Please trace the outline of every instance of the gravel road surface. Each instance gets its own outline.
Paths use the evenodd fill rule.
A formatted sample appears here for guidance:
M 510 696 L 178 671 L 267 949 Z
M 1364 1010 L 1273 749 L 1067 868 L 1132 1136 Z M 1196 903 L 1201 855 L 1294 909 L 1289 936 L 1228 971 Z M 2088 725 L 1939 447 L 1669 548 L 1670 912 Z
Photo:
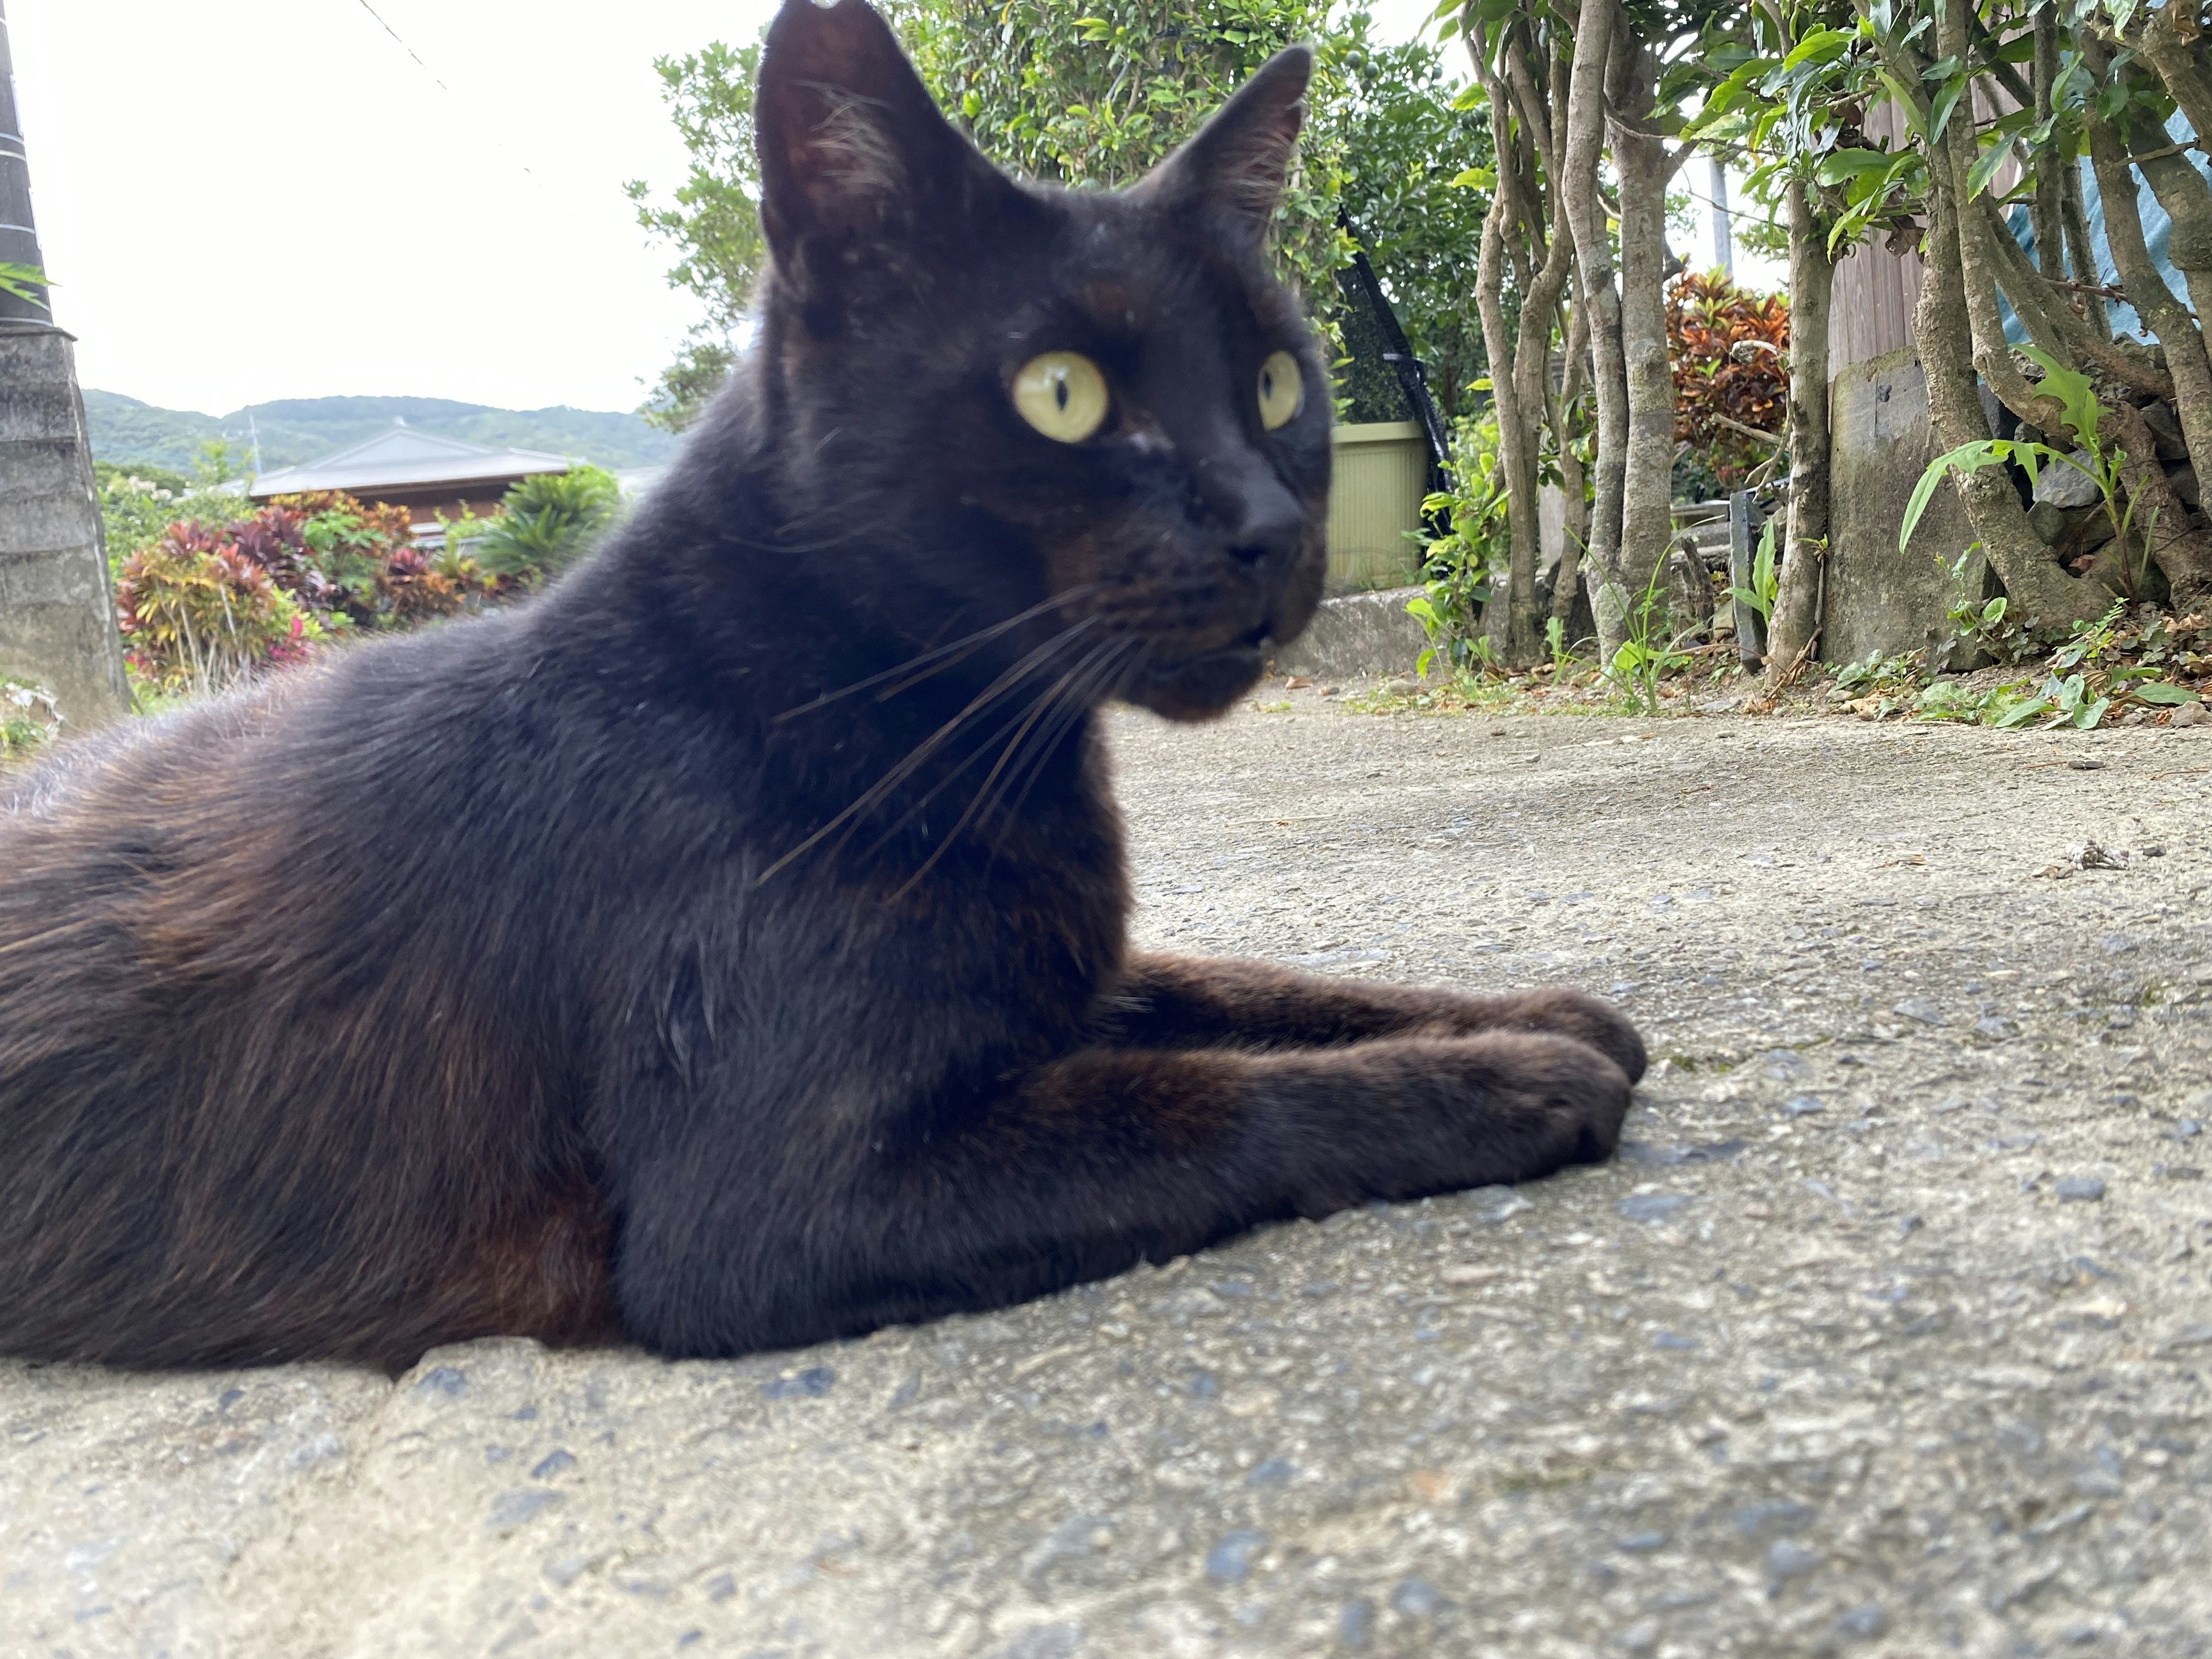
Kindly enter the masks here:
M 2212 1642 L 2212 728 L 2054 736 L 1783 720 L 1359 716 L 1309 693 L 1202 730 L 1115 720 L 1147 944 L 1477 988 L 1568 981 L 1616 995 L 1642 1020 L 1656 1058 L 1617 1163 L 1547 1181 L 1290 1225 L 1034 1305 L 819 1349 L 710 1364 L 496 1340 L 438 1351 L 402 1379 L 326 1365 L 155 1377 L 0 1364 L 0 1654 L 34 1656 L 733 1655 L 1089 1659 L 1122 1656 L 2194 1655 Z M 2122 867 L 2074 869 L 2087 842 Z

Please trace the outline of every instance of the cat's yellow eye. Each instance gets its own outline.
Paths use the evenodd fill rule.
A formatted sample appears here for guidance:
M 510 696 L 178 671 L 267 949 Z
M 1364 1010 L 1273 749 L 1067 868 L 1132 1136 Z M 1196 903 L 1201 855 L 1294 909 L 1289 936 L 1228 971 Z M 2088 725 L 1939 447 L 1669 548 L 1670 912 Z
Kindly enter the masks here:
M 1095 434 L 1107 416 L 1109 400 L 1104 376 L 1094 362 L 1078 353 L 1058 351 L 1040 355 L 1024 364 L 1015 377 L 1011 392 L 1016 408 L 1028 423 L 1044 436 L 1063 443 L 1079 443 Z
M 1279 428 L 1297 416 L 1304 404 L 1303 374 L 1296 359 L 1290 352 L 1279 350 L 1271 355 L 1261 366 L 1258 380 L 1258 406 L 1263 427 L 1270 430 Z

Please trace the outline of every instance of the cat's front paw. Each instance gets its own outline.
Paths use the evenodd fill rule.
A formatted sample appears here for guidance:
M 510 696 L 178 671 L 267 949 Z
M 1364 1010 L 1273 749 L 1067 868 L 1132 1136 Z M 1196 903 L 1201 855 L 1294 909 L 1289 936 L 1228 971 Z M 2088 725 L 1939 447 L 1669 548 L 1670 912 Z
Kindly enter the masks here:
M 1479 1042 L 1499 1064 L 1482 1119 L 1502 1119 L 1519 1128 L 1510 1139 L 1520 1152 L 1518 1166 L 1503 1178 L 1516 1181 L 1546 1175 L 1568 1164 L 1604 1162 L 1614 1154 L 1633 1090 L 1627 1073 L 1609 1054 L 1584 1042 L 1560 1034 L 1497 1035 Z
M 1613 1062 L 1632 1084 L 1641 1079 L 1647 1069 L 1648 1050 L 1638 1030 L 1616 1006 L 1603 999 L 1571 988 L 1549 988 L 1500 1000 L 1510 1006 L 1506 1018 L 1494 1023 L 1509 1030 L 1547 1032 L 1573 1038 L 1595 1048 Z

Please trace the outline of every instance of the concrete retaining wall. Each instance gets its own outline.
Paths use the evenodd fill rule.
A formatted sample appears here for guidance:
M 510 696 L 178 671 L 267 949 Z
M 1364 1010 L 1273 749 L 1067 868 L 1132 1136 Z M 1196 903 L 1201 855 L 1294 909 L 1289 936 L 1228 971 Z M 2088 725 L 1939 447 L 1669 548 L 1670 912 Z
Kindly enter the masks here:
M 1406 601 L 1424 591 L 1419 586 L 1407 586 L 1325 599 L 1307 629 L 1297 641 L 1278 648 L 1272 672 L 1322 679 L 1339 679 L 1411 672 L 1428 641 L 1420 623 L 1405 611 Z
M 1946 568 L 1975 538 L 1954 490 L 1938 489 L 1906 550 L 1899 551 L 1898 539 L 1909 496 L 1935 452 L 1924 374 L 1909 347 L 1848 368 L 1831 381 L 1832 462 L 1831 538 L 1820 656 L 1837 663 L 1923 649 L 1948 637 L 1953 588 Z M 1979 593 L 1978 556 L 1967 580 Z

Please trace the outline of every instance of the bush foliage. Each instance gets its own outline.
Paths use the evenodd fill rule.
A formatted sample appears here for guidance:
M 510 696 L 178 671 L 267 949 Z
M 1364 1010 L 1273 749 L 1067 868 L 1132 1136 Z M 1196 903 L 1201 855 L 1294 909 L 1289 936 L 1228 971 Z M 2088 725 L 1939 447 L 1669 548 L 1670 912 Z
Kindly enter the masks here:
M 1790 311 L 1785 295 L 1754 295 L 1717 273 L 1684 272 L 1669 285 L 1665 317 L 1674 381 L 1677 442 L 1689 446 L 1692 459 L 1724 487 L 1736 487 L 1747 471 L 1775 452 L 1752 434 L 1783 432 L 1787 407 Z
M 521 480 L 509 490 L 498 516 L 491 520 L 475 545 L 475 558 L 483 569 L 496 577 L 528 583 L 556 577 L 580 558 L 614 521 L 620 508 L 619 488 L 612 475 L 594 466 L 579 465 L 564 473 L 536 475 Z
M 229 526 L 213 531 L 198 523 L 177 522 L 155 542 L 128 556 L 116 581 L 116 597 L 129 665 L 137 678 L 163 695 L 206 695 L 237 684 L 267 665 L 304 659 L 309 640 L 321 635 L 321 627 L 274 581 L 267 569 L 243 550 Z
M 247 515 L 222 521 L 172 520 L 156 538 L 124 556 L 116 576 L 116 595 L 127 661 L 136 680 L 161 695 L 204 695 L 226 689 L 271 667 L 304 661 L 314 646 L 357 629 L 404 628 L 482 605 L 515 585 L 486 574 L 459 548 L 433 556 L 412 545 L 406 509 L 360 501 L 341 492 L 284 496 Z

